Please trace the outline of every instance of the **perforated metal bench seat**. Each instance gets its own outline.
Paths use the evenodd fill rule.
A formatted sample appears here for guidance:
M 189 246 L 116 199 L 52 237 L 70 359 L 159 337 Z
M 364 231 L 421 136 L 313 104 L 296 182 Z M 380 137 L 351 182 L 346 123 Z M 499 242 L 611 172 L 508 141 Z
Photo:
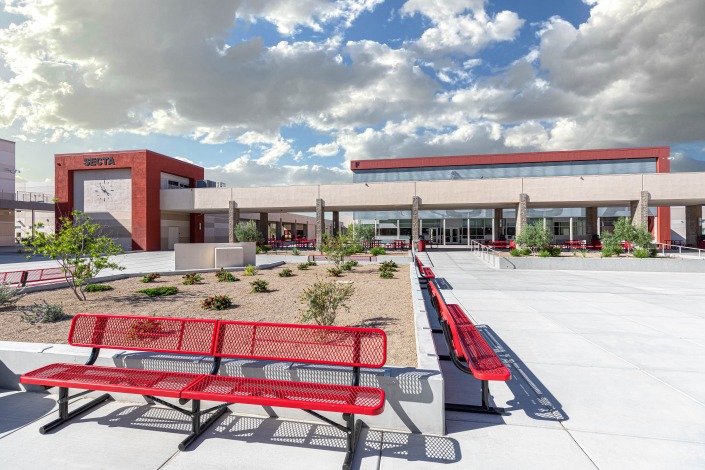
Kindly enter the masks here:
M 24 374 L 21 378 L 21 383 L 38 385 L 50 387 L 61 387 L 158 396 L 172 398 L 180 398 L 181 391 L 203 375 L 197 374 L 133 369 L 85 365 L 67 364 L 59 363 L 46 366 Z
M 374 415 L 380 414 L 384 410 L 385 395 L 383 390 L 370 387 L 354 386 L 249 378 L 226 376 L 205 376 L 186 388 L 180 398 L 189 399 L 219 401 L 242 404 L 250 404 L 355 414 Z
M 459 346 L 468 365 L 477 379 L 483 380 L 506 381 L 510 379 L 511 375 L 508 369 L 497 356 L 476 327 L 471 323 L 459 305 L 453 304 L 447 304 L 447 309 L 449 314 L 454 321 L 455 325 L 451 324 L 451 329 L 454 329 L 454 336 L 457 335 Z

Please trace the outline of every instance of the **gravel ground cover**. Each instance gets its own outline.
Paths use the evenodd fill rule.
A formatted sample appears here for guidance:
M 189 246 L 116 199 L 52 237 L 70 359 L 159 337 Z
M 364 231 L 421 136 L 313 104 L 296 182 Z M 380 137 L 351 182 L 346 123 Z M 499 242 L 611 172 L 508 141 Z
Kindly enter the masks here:
M 68 288 L 27 294 L 17 302 L 18 307 L 43 300 L 53 304 L 62 304 L 69 318 L 60 322 L 31 325 L 21 320 L 19 311 L 13 308 L 0 311 L 0 341 L 66 343 L 71 316 L 81 312 L 174 317 L 206 318 L 287 323 L 297 323 L 306 305 L 300 298 L 302 291 L 319 279 L 333 279 L 326 274 L 326 265 L 314 266 L 305 271 L 297 270 L 293 263 L 269 270 L 259 270 L 254 277 L 243 276 L 242 272 L 233 273 L 241 280 L 237 282 L 217 282 L 215 273 L 202 273 L 203 282 L 195 285 L 183 285 L 181 276 L 164 274 L 154 282 L 143 283 L 136 277 L 106 283 L 114 288 L 110 291 L 88 293 L 86 302 L 78 301 Z M 343 326 L 364 326 L 381 328 L 388 336 L 388 365 L 416 367 L 415 339 L 410 282 L 407 265 L 400 266 L 393 279 L 380 279 L 377 265 L 360 265 L 336 279 L 340 282 L 351 282 L 356 289 L 348 303 L 350 310 L 340 309 L 335 324 Z M 200 306 L 202 299 L 217 294 L 228 294 L 234 303 L 230 308 L 221 311 L 203 310 Z M 161 297 L 149 297 L 136 291 L 147 287 L 177 286 L 179 291 L 176 295 Z M 254 278 L 269 281 L 269 291 L 265 293 L 251 293 L 250 283 Z M 291 268 L 294 275 L 290 277 L 279 277 L 278 273 L 285 267 Z

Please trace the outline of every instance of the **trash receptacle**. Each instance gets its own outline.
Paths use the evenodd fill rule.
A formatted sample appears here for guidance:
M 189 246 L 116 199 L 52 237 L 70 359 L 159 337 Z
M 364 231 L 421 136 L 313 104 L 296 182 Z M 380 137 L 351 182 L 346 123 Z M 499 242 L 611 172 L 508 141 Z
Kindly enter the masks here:
M 426 243 L 427 243 L 424 236 L 420 236 L 418 242 L 418 251 L 420 252 L 424 252 L 426 249 Z

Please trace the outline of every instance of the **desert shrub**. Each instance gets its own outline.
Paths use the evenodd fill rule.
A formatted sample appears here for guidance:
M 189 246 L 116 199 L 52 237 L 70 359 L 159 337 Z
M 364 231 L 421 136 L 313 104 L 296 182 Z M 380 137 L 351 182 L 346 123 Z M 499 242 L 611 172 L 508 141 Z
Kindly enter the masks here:
M 343 264 L 340 269 L 342 270 L 340 271 L 351 271 L 352 269 L 352 265 L 349 264 L 349 262 L 347 262 Z
M 545 248 L 550 254 L 550 256 L 555 257 L 560 257 L 562 252 L 561 248 L 557 246 L 553 246 L 553 247 L 550 246 Z
M 351 264 L 351 266 L 356 267 L 360 264 L 359 263 L 357 260 L 351 260 L 347 262 Z
M 24 289 L 18 286 L 13 285 L 2 282 L 0 284 L 0 308 L 9 307 L 13 305 L 24 295 L 23 292 Z
M 658 252 L 657 248 L 653 247 L 648 249 L 649 251 L 650 257 L 656 257 Z
M 189 273 L 182 276 L 182 280 L 183 278 L 182 284 L 187 285 L 193 285 L 202 281 L 202 277 L 200 274 L 196 273 Z
M 257 269 L 251 265 L 248 264 L 245 268 L 243 275 L 246 276 L 255 276 L 257 273 Z
M 334 266 L 327 268 L 327 270 L 328 274 L 333 277 L 338 277 L 341 275 L 342 271 L 342 269 Z
M 293 249 L 292 247 L 292 255 L 297 256 L 301 255 L 300 254 L 300 250 L 299 252 L 298 248 L 294 247 Z
M 160 278 L 160 274 L 155 272 L 156 273 L 150 273 L 143 276 L 140 281 L 144 283 L 148 283 L 153 282 L 158 278 Z
M 302 263 L 298 265 L 297 264 L 297 269 L 300 270 L 308 270 L 309 266 L 308 263 Z
M 525 248 L 520 250 L 521 255 L 526 256 L 528 256 L 532 254 L 533 253 L 531 249 L 529 248 Z
M 201 308 L 208 310 L 223 310 L 229 308 L 232 304 L 231 298 L 227 295 L 215 295 L 206 298 L 202 300 L 201 304 Z
M 261 250 L 263 253 L 267 253 L 272 250 L 272 249 L 271 245 L 261 245 Z
M 523 255 L 522 250 L 516 249 L 518 248 L 514 248 L 509 251 L 511 257 L 520 257 Z
M 645 248 L 635 248 L 632 253 L 633 257 L 638 258 L 647 258 L 651 257 L 651 254 L 649 250 Z
M 394 278 L 394 274 L 393 271 L 389 270 L 383 270 L 381 271 L 380 272 L 380 278 L 385 279 L 390 279 Z
M 581 255 L 584 259 L 585 258 L 587 257 L 587 253 L 588 253 L 586 249 L 581 249 L 583 250 L 577 250 Z
M 623 252 L 623 248 L 620 246 L 604 246 L 601 251 L 601 256 L 604 257 L 610 257 L 612 256 L 621 254 Z
M 319 325 L 328 326 L 334 324 L 338 309 L 342 308 L 350 310 L 346 302 L 354 292 L 354 288 L 352 284 L 345 284 L 334 281 L 328 281 L 318 280 L 311 286 L 303 291 L 300 299 L 307 303 L 307 308 L 300 318 L 300 322 L 307 323 L 312 321 Z
M 43 300 L 40 302 L 36 302 L 28 306 L 22 306 L 17 308 L 21 313 L 21 320 L 31 324 L 44 323 L 53 323 L 64 319 L 68 316 L 63 312 L 63 306 L 59 304 L 50 304 Z
M 238 279 L 232 272 L 225 271 L 221 266 L 221 268 L 215 275 L 218 282 L 234 282 L 239 281 L 239 277 Z
M 256 246 L 255 249 L 256 247 L 256 254 L 261 254 L 262 252 L 262 250 L 260 246 Z
M 256 279 L 250 282 L 251 289 L 251 292 L 256 293 L 258 293 L 267 292 L 269 283 L 263 279 Z
M 317 262 L 314 260 L 310 260 L 312 261 L 307 261 L 307 263 L 306 263 L 309 267 L 316 266 L 317 266 Z
M 383 247 L 374 247 L 370 249 L 370 254 L 374 256 L 376 256 L 385 255 L 386 253 Z
M 85 287 L 85 292 L 97 292 L 108 291 L 113 290 L 113 287 L 108 285 L 100 284 L 92 284 Z
M 163 286 L 161 287 L 149 288 L 136 291 L 138 293 L 142 293 L 147 295 L 150 297 L 163 296 L 174 295 L 178 292 L 178 288 L 174 286 Z
M 381 263 L 379 269 L 380 271 L 384 270 L 395 271 L 397 270 L 398 266 L 394 261 L 390 260 L 389 261 L 385 261 Z
M 293 275 L 293 274 L 291 269 L 287 267 L 288 268 L 284 268 L 278 273 L 279 277 L 292 277 Z
M 551 257 L 552 255 L 551 251 L 545 249 L 538 251 L 538 256 L 541 257 Z

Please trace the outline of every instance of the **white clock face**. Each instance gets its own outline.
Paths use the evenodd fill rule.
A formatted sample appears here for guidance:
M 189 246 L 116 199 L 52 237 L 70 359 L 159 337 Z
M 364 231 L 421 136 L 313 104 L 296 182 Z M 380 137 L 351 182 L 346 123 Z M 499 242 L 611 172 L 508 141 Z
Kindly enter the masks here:
M 110 212 L 123 210 L 126 202 L 131 200 L 131 181 L 127 179 L 105 179 L 101 180 L 89 180 L 85 181 L 84 191 L 85 201 L 85 210 L 88 212 L 94 211 L 99 212 Z

